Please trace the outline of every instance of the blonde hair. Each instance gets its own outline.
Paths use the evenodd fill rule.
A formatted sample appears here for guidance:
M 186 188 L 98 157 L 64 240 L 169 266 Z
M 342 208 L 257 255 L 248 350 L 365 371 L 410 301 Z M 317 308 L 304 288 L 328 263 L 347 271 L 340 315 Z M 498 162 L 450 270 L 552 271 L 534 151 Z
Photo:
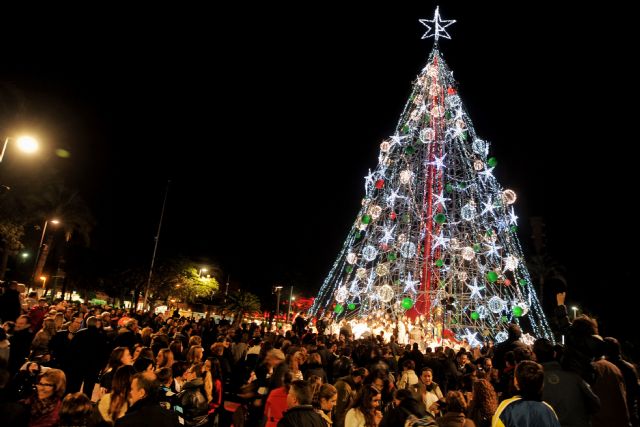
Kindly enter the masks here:
M 54 384 L 54 395 L 59 399 L 63 397 L 65 391 L 66 385 L 66 378 L 65 374 L 62 370 L 56 369 L 49 369 L 39 375 L 39 381 L 43 379 L 47 380 Z

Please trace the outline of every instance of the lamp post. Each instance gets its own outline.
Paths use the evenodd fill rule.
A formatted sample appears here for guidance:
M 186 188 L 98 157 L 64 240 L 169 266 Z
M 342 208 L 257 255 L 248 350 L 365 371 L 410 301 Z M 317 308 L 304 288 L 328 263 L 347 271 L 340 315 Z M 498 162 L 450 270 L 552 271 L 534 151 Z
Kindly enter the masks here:
M 573 311 L 573 319 L 575 322 L 576 316 L 576 315 L 578 308 L 577 306 L 572 306 L 571 308 Z
M 40 274 L 41 266 L 39 269 L 40 257 L 44 241 L 48 223 L 52 223 L 52 224 L 56 225 L 60 223 L 60 221 L 56 219 L 52 219 L 47 221 L 46 219 L 43 227 L 41 237 L 36 255 L 34 269 L 32 277 L 34 281 L 36 277 Z
M 40 276 L 39 279 L 42 280 L 42 285 L 43 293 L 42 297 L 43 296 L 46 294 L 46 283 L 47 277 L 43 275 L 44 276 Z
M 277 319 L 279 315 L 280 303 L 280 299 L 281 291 L 283 287 L 281 286 L 275 286 L 274 291 L 275 292 L 277 296 L 276 313 L 276 317 Z
M 202 278 L 202 273 L 205 273 L 209 270 L 206 268 L 200 268 L 199 273 L 199 278 Z
M 36 151 L 38 147 L 38 141 L 32 137 L 27 136 L 23 136 L 16 139 L 19 148 L 23 151 L 27 153 L 32 153 Z M 15 138 L 10 137 L 6 137 L 4 141 L 2 150 L 0 153 L 0 164 L 4 157 L 9 141 Z
M 290 296 L 289 300 L 287 318 L 287 323 L 289 322 L 291 311 L 291 304 L 293 299 L 293 286 L 291 286 L 290 292 Z

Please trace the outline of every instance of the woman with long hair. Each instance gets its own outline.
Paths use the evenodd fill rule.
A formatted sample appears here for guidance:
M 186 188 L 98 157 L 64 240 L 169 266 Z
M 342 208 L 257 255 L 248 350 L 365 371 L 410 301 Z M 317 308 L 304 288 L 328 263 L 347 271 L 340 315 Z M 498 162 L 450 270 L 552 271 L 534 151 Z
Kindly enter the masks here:
M 28 359 L 32 360 L 49 354 L 49 343 L 57 331 L 54 317 L 48 317 L 44 319 L 42 327 L 36 334 L 31 345 L 31 353 Z
M 380 408 L 382 397 L 380 392 L 376 387 L 369 385 L 362 388 L 347 413 L 345 419 L 344 427 L 377 427 L 382 419 L 382 414 Z
M 111 386 L 111 392 L 103 396 L 98 402 L 97 409 L 102 418 L 107 422 L 113 425 L 117 419 L 125 415 L 128 408 L 128 400 L 131 382 L 131 378 L 136 372 L 132 365 L 122 365 L 116 369 Z
M 421 370 L 419 391 L 421 391 L 422 401 L 426 410 L 432 415 L 436 415 L 439 410 L 438 407 L 437 402 L 444 397 L 440 388 L 437 383 L 433 381 L 433 369 L 426 367 Z
M 156 362 L 156 369 L 158 370 L 165 367 L 171 368 L 174 362 L 174 357 L 172 351 L 168 348 L 164 348 L 159 350 L 157 355 Z
M 128 347 L 115 347 L 111 353 L 107 365 L 101 374 L 100 381 L 100 386 L 103 390 L 103 393 L 107 393 L 111 391 L 112 380 L 116 370 L 123 365 L 132 365 L 133 362 Z
M 191 365 L 197 364 L 202 362 L 203 354 L 204 351 L 202 346 L 198 345 L 195 345 L 191 346 L 187 354 L 186 358 L 188 363 Z
M 312 404 L 315 411 L 321 416 L 327 427 L 331 427 L 333 423 L 332 412 L 337 402 L 337 390 L 332 384 L 323 384 L 317 385 L 317 383 L 313 390 L 313 397 Z
M 470 418 L 474 421 L 477 427 L 490 427 L 493 415 L 497 409 L 498 401 L 496 393 L 492 385 L 488 380 L 483 378 L 475 381 L 473 385 L 473 398 L 472 398 L 468 413 Z
M 61 400 L 64 394 L 66 386 L 66 378 L 64 372 L 58 369 L 49 369 L 39 375 L 36 385 L 36 393 L 29 398 L 20 402 L 27 406 L 29 413 L 29 427 L 50 427 L 57 426 L 60 420 L 59 413 L 62 404 Z

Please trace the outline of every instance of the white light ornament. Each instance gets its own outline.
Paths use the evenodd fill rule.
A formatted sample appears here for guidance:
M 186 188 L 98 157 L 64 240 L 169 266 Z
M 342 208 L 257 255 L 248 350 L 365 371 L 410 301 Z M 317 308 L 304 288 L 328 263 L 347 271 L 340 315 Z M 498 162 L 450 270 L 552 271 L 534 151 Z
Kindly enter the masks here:
M 475 154 L 481 155 L 485 155 L 487 154 L 488 146 L 486 142 L 480 139 L 475 139 L 472 143 L 472 150 L 473 150 Z
M 357 279 L 362 280 L 366 278 L 367 276 L 367 271 L 365 268 L 361 267 L 356 270 L 356 278 L 359 278 Z
M 401 255 L 405 258 L 411 258 L 415 256 L 416 252 L 416 246 L 414 243 L 410 242 L 404 242 L 400 247 L 400 251 Z
M 391 144 L 389 141 L 385 140 L 380 145 L 380 149 L 382 153 L 388 153 L 391 146 Z
M 512 225 L 517 225 L 517 222 L 518 218 L 515 213 L 513 207 L 511 207 L 511 209 L 509 213 L 509 224 Z
M 469 221 L 473 220 L 476 214 L 476 210 L 475 205 L 473 202 L 469 202 L 462 207 L 460 211 L 461 216 L 463 220 Z
M 433 128 L 427 127 L 420 131 L 419 137 L 420 141 L 426 144 L 432 142 L 435 138 L 435 132 Z
M 492 313 L 496 314 L 501 313 L 501 312 L 507 308 L 506 302 L 499 297 L 497 296 L 492 296 L 494 297 L 490 298 L 487 304 L 488 308 Z
M 450 39 L 450 36 L 445 29 L 457 21 L 453 20 L 442 20 L 439 13 L 439 5 L 435 11 L 433 19 L 420 19 L 419 22 L 427 28 L 427 32 L 422 36 L 422 39 L 433 37 L 436 43 L 440 37 Z
M 509 270 L 511 271 L 515 271 L 518 265 L 519 261 L 519 259 L 515 256 L 511 255 L 504 257 L 505 267 L 503 271 Z
M 371 205 L 368 210 L 369 216 L 370 214 L 373 220 L 377 220 L 380 216 L 382 212 L 382 208 L 380 206 L 376 205 Z
M 501 331 L 495 335 L 495 342 L 497 343 L 501 343 L 507 340 L 508 339 L 508 335 L 507 332 L 503 331 Z
M 410 170 L 404 170 L 400 172 L 400 182 L 405 185 L 411 182 L 411 181 L 413 177 L 413 172 Z
M 367 261 L 372 261 L 377 257 L 378 253 L 377 249 L 374 247 L 370 245 L 369 245 L 364 248 L 362 252 L 363 258 Z
M 353 296 L 357 296 L 360 295 L 361 291 L 361 290 L 358 285 L 358 281 L 357 280 L 353 280 L 351 285 L 349 288 L 349 294 Z
M 346 260 L 349 264 L 355 264 L 357 260 L 357 255 L 354 253 L 352 252 L 347 255 Z
M 508 189 L 503 191 L 502 196 L 503 201 L 508 205 L 514 204 L 517 199 L 516 193 L 512 190 Z
M 483 305 L 481 305 L 475 308 L 477 309 L 475 310 L 478 314 L 480 319 L 483 319 L 487 317 L 488 313 L 487 312 L 487 308 Z
M 335 296 L 335 300 L 339 303 L 343 303 L 346 300 L 349 295 L 349 293 L 346 287 L 347 286 L 342 286 L 337 289 Z
M 533 346 L 533 345 L 535 342 L 536 338 L 528 333 L 524 333 L 526 334 L 521 335 L 520 340 L 521 341 L 526 345 L 529 346 Z
M 431 108 L 430 113 L 430 115 L 435 118 L 439 118 L 443 117 L 445 113 L 445 109 L 441 106 L 439 105 L 435 105 Z
M 388 275 L 390 271 L 387 263 L 381 263 L 376 266 L 376 273 L 379 277 L 383 277 Z
M 461 99 L 459 95 L 455 94 L 449 96 L 445 99 L 448 105 L 451 109 L 455 109 L 461 105 Z
M 395 293 L 392 287 L 388 285 L 384 285 L 379 288 L 377 292 L 377 297 L 378 295 L 379 299 L 385 303 L 387 303 L 391 301 L 395 295 Z
M 484 162 L 480 160 L 475 160 L 473 164 L 473 167 L 475 171 L 480 171 L 484 169 Z
M 465 247 L 461 249 L 461 254 L 464 260 L 469 261 L 473 260 L 475 257 L 475 252 L 473 248 L 471 247 Z

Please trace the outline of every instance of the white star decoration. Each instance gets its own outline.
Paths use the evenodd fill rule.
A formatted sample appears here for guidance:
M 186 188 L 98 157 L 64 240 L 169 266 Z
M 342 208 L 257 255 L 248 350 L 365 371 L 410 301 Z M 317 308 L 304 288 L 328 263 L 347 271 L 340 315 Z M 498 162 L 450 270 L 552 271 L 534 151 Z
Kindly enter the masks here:
M 449 238 L 444 237 L 443 233 L 442 232 L 438 235 L 434 236 L 434 241 L 433 248 L 431 249 L 435 249 L 440 246 L 446 247 L 448 243 L 451 239 Z
M 439 5 L 435 11 L 433 20 L 423 19 L 419 19 L 420 23 L 426 27 L 427 31 L 422 37 L 423 40 L 432 36 L 437 43 L 440 36 L 447 39 L 451 39 L 450 35 L 447 33 L 446 28 L 456 22 L 456 20 L 441 20 L 439 12 Z
M 481 298 L 481 296 L 480 291 L 486 288 L 484 286 L 480 286 L 477 284 L 477 280 L 475 277 L 473 280 L 473 284 L 467 284 L 467 286 L 472 292 L 470 296 L 471 299 L 477 298 Z
M 476 335 L 477 337 L 477 332 L 472 332 L 468 330 L 470 329 L 465 328 L 465 330 L 466 334 L 461 336 L 461 337 L 467 341 L 472 348 L 477 347 L 481 345 L 480 341 L 477 340 Z
M 437 157 L 435 157 L 433 162 L 428 163 L 429 165 L 433 165 L 436 166 L 437 170 L 440 171 L 440 169 L 444 168 L 444 160 L 446 156 L 446 154 L 443 154 L 443 156 L 439 158 Z
M 398 193 L 400 189 L 399 188 L 395 190 L 392 190 L 388 196 L 387 195 L 386 201 L 388 202 L 388 206 L 392 209 L 393 209 L 395 202 L 396 199 L 398 198 L 402 199 L 406 199 L 406 196 L 400 196 Z
M 433 204 L 437 206 L 438 204 L 442 205 L 442 207 L 446 209 L 445 202 L 452 199 L 443 197 L 443 192 L 440 192 L 440 194 L 435 194 L 433 195 L 434 199 Z
M 408 278 L 404 280 L 405 285 L 406 285 L 403 291 L 404 292 L 406 293 L 408 291 L 416 295 L 417 291 L 414 286 L 420 283 L 420 281 L 418 280 L 412 280 L 412 276 L 410 271 L 408 274 Z
M 511 207 L 511 210 L 509 214 L 510 215 L 509 224 L 517 225 L 517 222 L 518 218 L 515 214 L 513 207 Z

